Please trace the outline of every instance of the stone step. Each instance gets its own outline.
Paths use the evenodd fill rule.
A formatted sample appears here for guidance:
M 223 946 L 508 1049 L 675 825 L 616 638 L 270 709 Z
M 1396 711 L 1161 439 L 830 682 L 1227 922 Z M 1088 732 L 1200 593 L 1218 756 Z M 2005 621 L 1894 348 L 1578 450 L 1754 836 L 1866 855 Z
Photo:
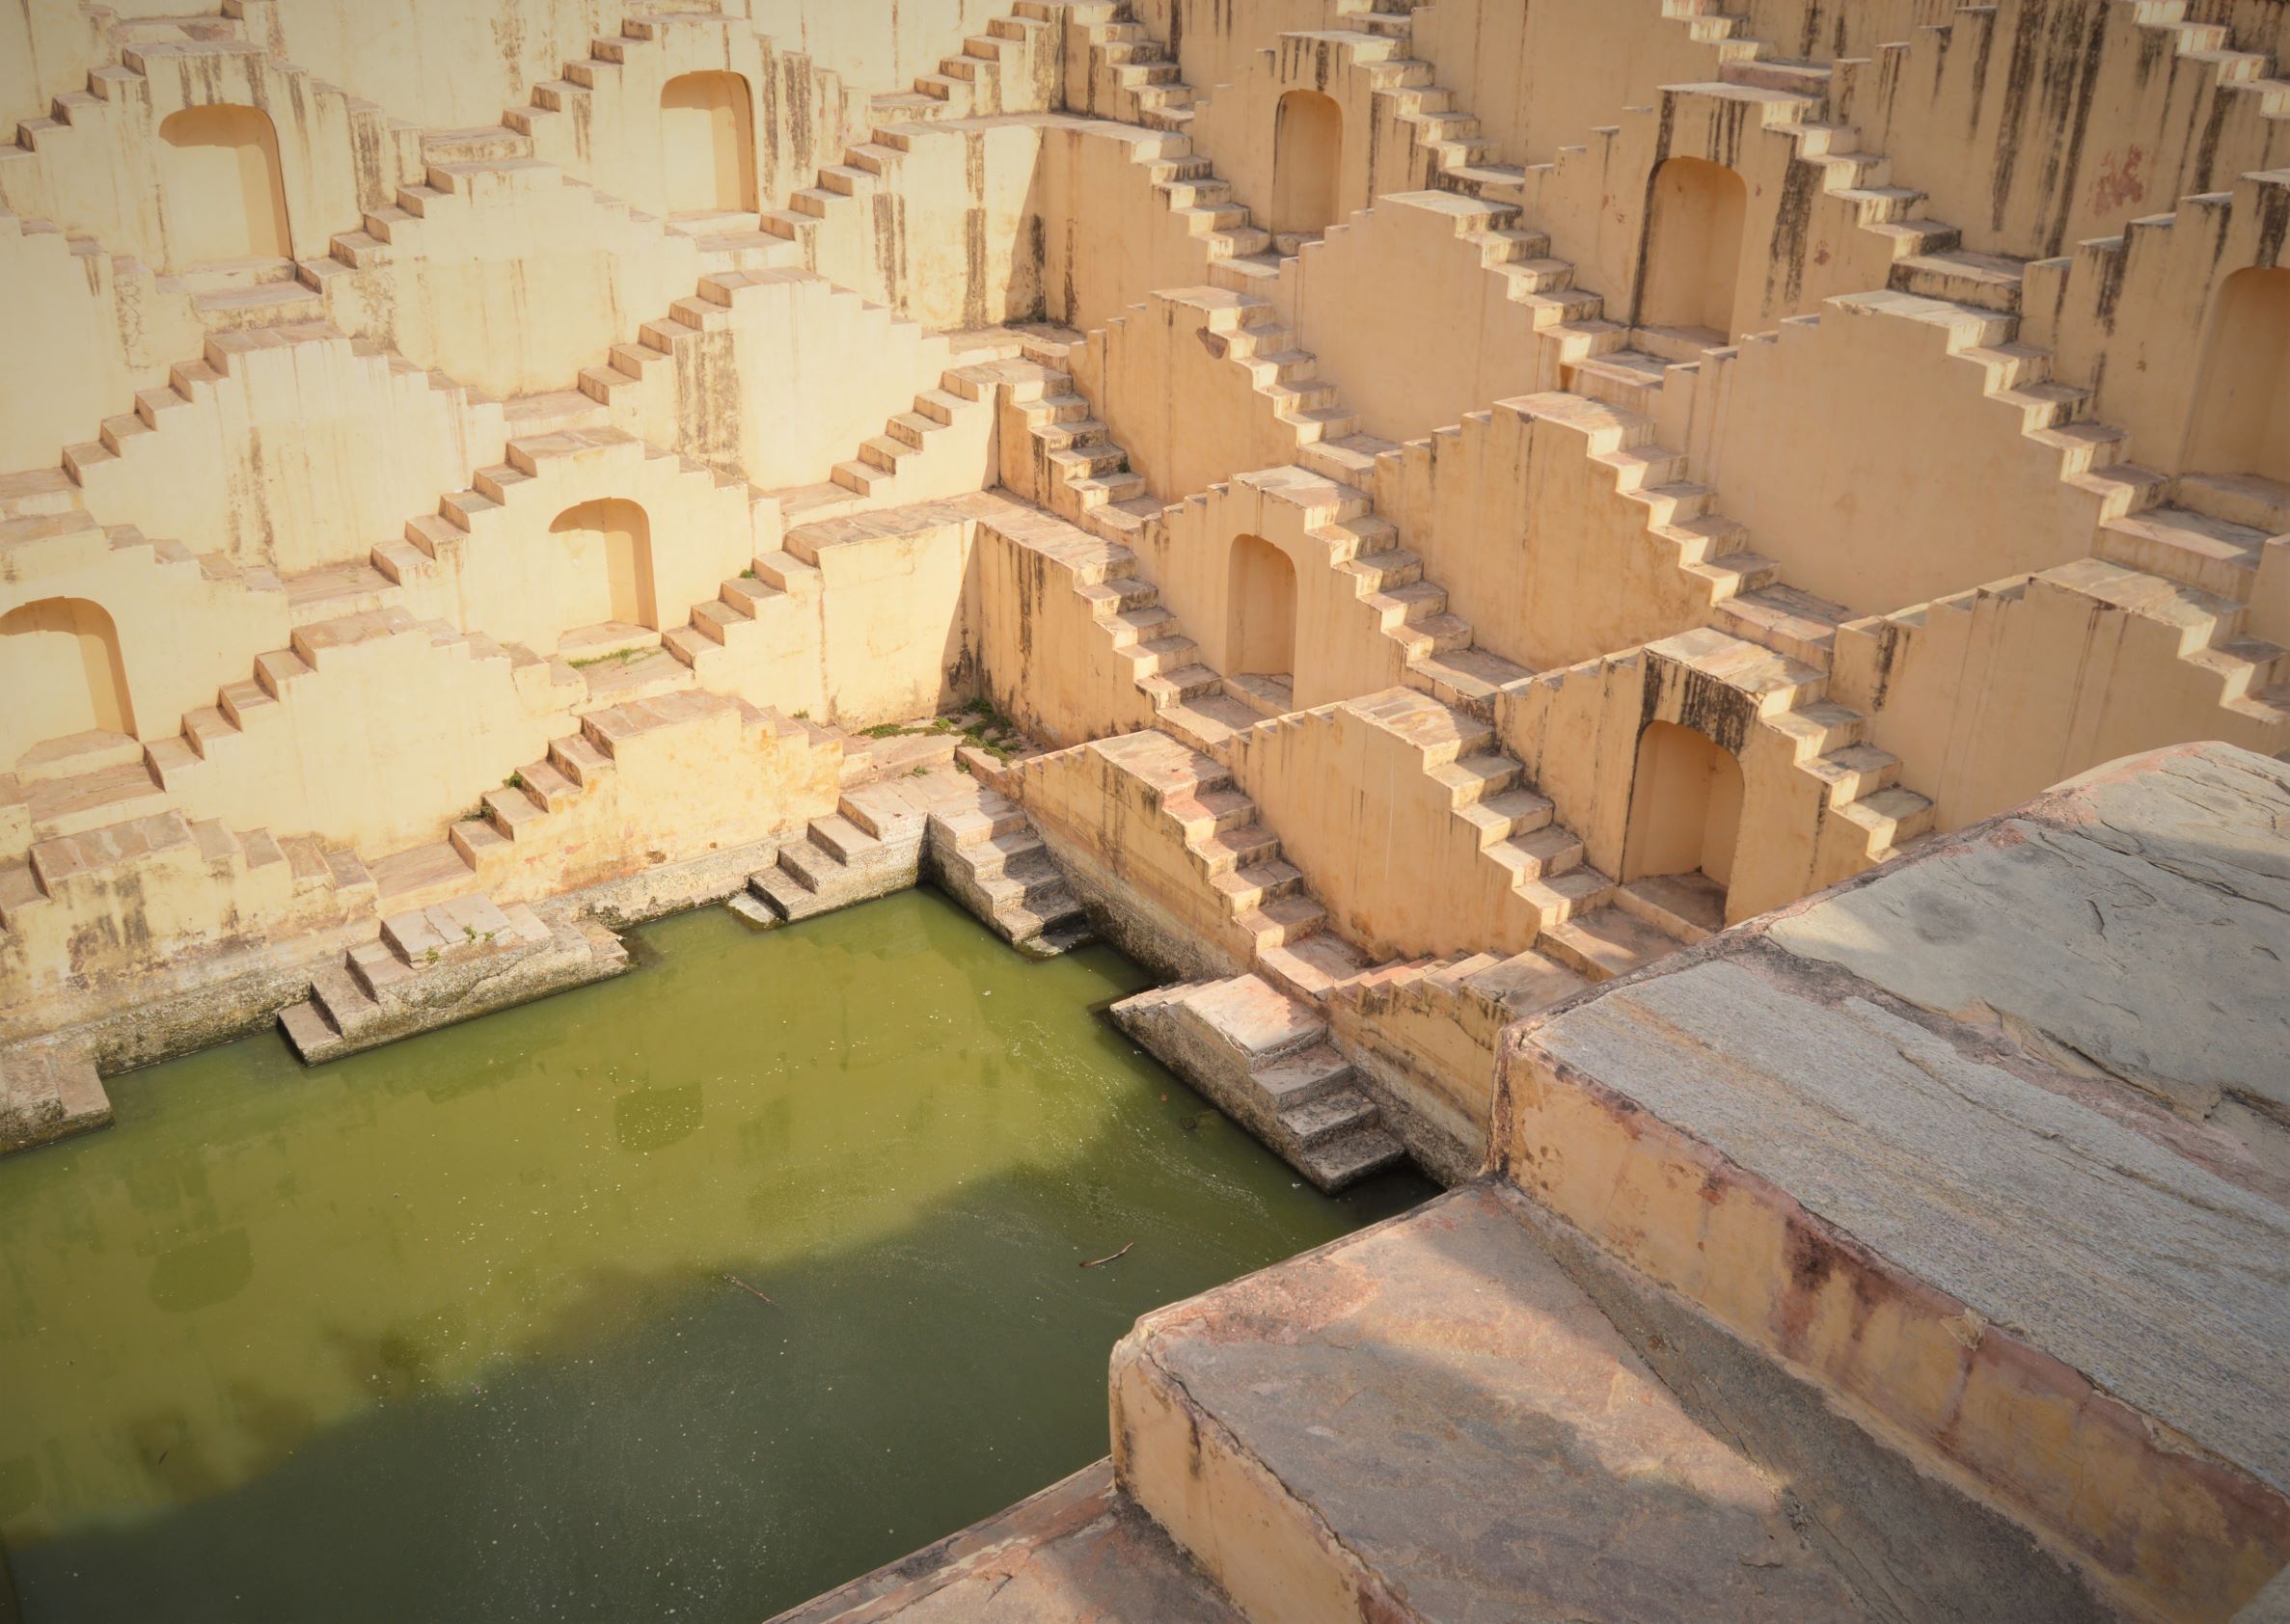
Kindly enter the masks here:
M 1595 982 L 1610 980 L 1637 970 L 1677 950 L 1682 944 L 1657 927 L 1613 905 L 1564 921 L 1543 931 L 1537 946 L 1545 954 Z
M 1110 1461 L 1102 1461 L 959 1533 L 777 1616 L 770 1624 L 910 1624 L 960 1620 L 972 1624 L 1057 1624 L 1085 1619 L 1149 1624 L 1246 1624 L 1148 1515 L 1115 1486 Z
M 0 1154 L 25 1150 L 109 1125 L 113 1120 L 112 1106 L 93 1060 L 84 1054 L 24 1044 L 0 1052 Z
M 1718 1423 L 1704 1421 L 1671 1390 L 1529 1230 L 1524 1197 L 1496 1185 L 1474 1185 L 1299 1259 L 1144 1317 L 1112 1356 L 1113 1431 L 1120 1482 L 1251 1618 L 1303 1620 L 1659 1619 L 1668 1624 L 1842 1624 L 1870 1616 L 1818 1549 L 1791 1526 L 1791 1502 Z
M 1974 1493 L 2036 1534 L 1982 1583 L 2028 1583 L 2046 1547 L 2097 1573 L 2096 1593 L 2127 1581 L 2173 1617 L 2235 1617 L 2265 1569 L 2224 1579 L 2250 1528 L 2276 1527 L 2290 1442 L 2290 1302 L 2279 1282 L 2290 1228 L 2277 1174 L 2290 1076 L 2250 1057 L 2290 1052 L 2290 1007 L 2280 997 L 2281 823 L 2290 793 L 2280 763 L 2216 744 L 2178 747 L 2113 764 L 1700 948 L 1525 1026 L 1503 1052 L 1491 1162 L 1598 1251 L 1689 1300 L 1748 1344 L 1852 1395 L 1889 1446 L 1975 1479 Z M 2050 1617 L 2025 1594 L 1970 1609 L 1906 1606 L 1904 1617 Z M 2031 1444 L 2033 1416 L 2058 1418 L 2054 1446 Z M 2187 1559 L 2148 1563 L 2149 1540 L 2165 1540 Z M 2222 1089 L 2250 1102 L 2221 1109 Z
M 1351 1062 L 1327 1040 L 1327 1024 L 1311 1006 L 1261 975 L 1242 975 L 1219 981 L 1181 984 L 1127 998 L 1111 1007 L 1113 1021 L 1323 1190 L 1336 1191 L 1402 1159 L 1405 1150 L 1384 1125 L 1379 1109 L 1359 1086 Z

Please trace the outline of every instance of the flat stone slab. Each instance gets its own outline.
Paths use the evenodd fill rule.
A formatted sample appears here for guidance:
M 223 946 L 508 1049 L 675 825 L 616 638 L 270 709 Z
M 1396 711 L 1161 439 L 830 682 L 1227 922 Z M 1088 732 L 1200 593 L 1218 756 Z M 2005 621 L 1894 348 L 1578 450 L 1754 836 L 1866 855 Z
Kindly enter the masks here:
M 1914 863 L 1772 925 L 1769 937 L 1798 956 L 1831 961 L 1910 1003 L 1977 1024 L 2002 1026 L 2069 1070 L 2113 1076 L 2198 1115 L 2233 1094 L 2290 1123 L 2290 766 L 2244 751 L 2170 752 L 2142 772 L 2104 770 L 2041 799 L 1947 857 Z
M 1691 1298 L 1741 1336 L 1873 1406 L 1920 1448 L 1970 1472 L 2020 1518 L 2174 1616 L 2229 1616 L 2290 1560 L 2290 767 L 2220 744 L 2119 761 L 1788 910 L 1730 930 L 1637 980 L 1513 1029 L 1502 1052 L 1495 1158 L 1508 1175 L 1633 1266 Z
M 1102 1461 L 986 1521 L 777 1617 L 771 1624 L 1243 1624 L 1237 1613 L 1159 1529 L 1114 1485 L 1110 1461 Z
M 2290 1211 L 2191 1162 L 2076 1098 L 2036 1085 L 1863 996 L 1825 996 L 1721 960 L 1647 980 L 1575 1006 L 1531 1035 L 1536 1050 L 1753 1173 L 1895 1266 L 2082 1371 L 2098 1386 L 2281 1486 L 2290 1480 L 2290 1299 L 2281 1271 L 2290 1255 Z
M 1843 1580 L 1795 1530 L 1781 1490 L 1731 1444 L 1697 1421 L 1527 1230 L 1519 1192 L 1488 1183 L 1456 1191 L 1409 1214 L 1146 1318 L 1115 1353 L 1117 1450 L 1126 1485 L 1247 1604 L 1326 1571 L 1327 1598 L 1287 1594 L 1281 1616 L 1611 1624 L 1854 1620 L 1868 1616 Z M 1258 1507 L 1268 1498 L 1288 1505 L 1268 1519 Z

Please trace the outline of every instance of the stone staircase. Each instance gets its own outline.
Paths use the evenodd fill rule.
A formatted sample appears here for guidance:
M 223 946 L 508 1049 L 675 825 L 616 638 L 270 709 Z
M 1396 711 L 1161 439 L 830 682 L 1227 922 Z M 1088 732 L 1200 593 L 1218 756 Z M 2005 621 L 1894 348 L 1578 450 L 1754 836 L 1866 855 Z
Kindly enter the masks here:
M 922 121 L 990 118 L 1009 112 L 1043 111 L 1038 86 L 1013 82 L 1013 71 L 1023 75 L 1058 36 L 1060 9 L 1021 3 L 1011 14 L 989 20 L 986 33 L 966 39 L 962 52 L 941 60 L 936 71 L 917 76 L 909 91 L 875 95 L 869 101 L 870 134 L 846 149 L 840 162 L 821 167 L 814 186 L 795 191 L 785 209 L 766 209 L 761 216 L 762 229 L 804 248 L 809 265 L 820 222 L 847 203 L 869 205 L 889 187 L 901 159 L 911 149 L 911 134 L 900 126 Z
M 715 272 L 701 278 L 695 295 L 677 299 L 663 316 L 642 322 L 636 343 L 613 343 L 605 365 L 584 368 L 578 379 L 581 395 L 602 406 L 615 421 L 636 420 L 649 392 L 657 416 L 684 417 L 677 405 L 691 379 L 722 365 L 721 351 L 712 351 L 710 334 L 722 340 L 748 290 L 813 284 L 845 309 L 844 325 L 855 344 L 868 344 L 870 330 L 886 340 L 894 335 L 950 363 L 954 358 L 948 341 L 853 291 L 799 267 L 777 267 Z M 791 526 L 907 500 L 896 485 L 900 462 L 928 447 L 931 434 L 953 423 L 964 408 L 979 399 L 958 368 L 949 366 L 939 387 L 916 395 L 913 412 L 894 415 L 883 434 L 863 443 L 856 456 L 834 464 L 830 481 L 768 492 Z M 685 452 L 729 480 L 738 474 L 740 446 L 708 442 L 690 445 Z
M 1111 441 L 1108 426 L 1095 416 L 1090 402 L 1077 390 L 1070 371 L 1028 358 L 992 367 L 991 372 L 1028 434 L 1032 488 L 1047 508 L 1111 543 L 1130 539 L 1163 507 L 1147 493 L 1146 478 L 1131 468 L 1128 451 Z
M 463 634 L 442 621 L 419 622 L 404 609 L 392 607 L 340 615 L 297 626 L 287 647 L 258 656 L 252 677 L 223 687 L 214 705 L 187 713 L 178 735 L 146 744 L 143 764 L 158 793 L 179 793 L 197 783 L 209 770 L 227 762 L 248 731 L 273 724 L 292 698 L 294 684 L 314 674 L 330 654 L 385 639 L 421 638 L 441 651 L 458 652 L 474 662 L 505 661 L 512 671 L 544 663 L 529 650 L 500 645 L 479 634 Z
M 925 873 L 1008 942 L 1034 957 L 1053 957 L 1097 939 L 1085 911 L 1019 804 L 966 772 L 935 774 L 926 804 Z
M 456 210 L 484 207 L 515 193 L 554 194 L 558 189 L 578 184 L 554 165 L 522 153 L 498 154 L 492 149 L 516 143 L 512 132 L 498 141 L 453 130 L 424 143 L 426 168 L 421 182 L 399 187 L 390 204 L 367 210 L 360 228 L 334 235 L 328 257 L 302 260 L 297 273 L 303 284 L 325 297 L 333 281 L 424 253 L 422 230 L 428 218 Z M 786 261 L 787 250 L 781 240 L 760 230 L 711 233 L 692 238 L 701 266 L 711 270 L 764 268 Z M 641 233 L 666 232 L 657 220 L 608 195 L 581 186 L 580 192 L 619 225 Z
M 1056 0 L 1019 0 L 1019 14 L 1046 18 L 1062 16 L 1080 31 L 1090 59 L 1084 106 L 1077 111 L 1157 129 L 1180 131 L 1190 122 L 1194 92 L 1182 81 L 1180 68 L 1122 0 L 1086 0 L 1081 4 L 1058 4 Z
M 1285 994 L 1312 1002 L 1369 966 L 1364 955 L 1330 929 L 1326 909 L 1308 893 L 1302 874 L 1283 857 L 1279 838 L 1263 825 L 1254 802 L 1238 788 L 1231 771 L 1167 734 L 1148 730 L 1093 744 L 1116 768 L 1148 785 L 1157 800 L 1158 815 L 1171 826 L 1202 883 L 1218 899 L 1233 940 L 1240 945 L 1252 969 Z M 1028 770 L 1022 767 L 1013 777 L 1022 785 Z
M 844 794 L 834 814 L 809 822 L 804 837 L 781 845 L 773 867 L 752 875 L 747 890 L 760 908 L 747 911 L 760 922 L 797 922 L 913 885 L 920 876 L 928 814 L 897 792 L 896 781 L 855 787 Z
M 1843 310 L 1934 324 L 2012 429 L 2057 461 L 2062 482 L 2090 505 L 2099 557 L 2162 580 L 2140 583 L 2111 573 L 2101 601 L 2138 612 L 2145 605 L 2185 620 L 2193 602 L 2167 583 L 2247 602 L 2261 551 L 2283 508 L 2266 493 L 2167 477 L 2129 463 L 2127 436 L 2090 419 L 2091 392 L 2054 379 L 2050 353 L 2019 341 L 2017 266 L 2007 284 L 1989 257 L 1972 278 L 1957 260 L 1926 255 L 1898 261 L 1892 289 L 1833 299 Z M 1507 290 L 1529 308 L 1555 348 L 1551 361 L 1568 392 L 1603 408 L 1601 433 L 1612 442 L 1593 455 L 1615 470 L 1617 492 L 1646 506 L 1649 534 L 1670 552 L 1706 606 L 1706 624 L 1801 663 L 1826 669 L 1839 629 L 1853 611 L 1786 583 L 1774 561 L 1755 552 L 1747 528 L 1718 510 L 1719 493 L 1689 476 L 1687 454 L 1656 443 L 1654 421 L 1670 374 L 1694 365 L 1629 346 L 1640 339 L 1662 348 L 1662 338 L 1602 320 L 1595 295 L 1585 294 L 1540 254 L 1548 239 L 1512 229 L 1517 210 L 1485 203 L 1457 214 L 1459 235 L 1481 246 L 1490 270 L 1530 263 L 1537 268 Z M 2226 609 L 2207 618 L 2214 641 L 2189 643 L 2186 657 L 2219 671 L 2223 704 L 2275 708 L 2290 696 L 2269 690 L 2282 680 L 2276 646 L 2245 635 L 2242 618 Z M 1808 339 L 1824 316 L 1795 317 L 1744 344 L 1786 344 Z M 2086 568 L 2048 572 L 2058 587 L 2101 579 Z M 1537 411 L 1584 416 L 1553 395 L 1531 396 Z M 1935 295 L 1933 288 L 1950 289 L 1980 303 Z
M 2079 1094 L 2056 1063 L 2069 1005 L 2125 1009 L 2122 1040 L 2148 1051 L 2202 970 L 2157 989 L 2145 948 L 2111 920 L 2060 928 L 2086 896 L 2027 876 L 2025 821 L 2012 841 L 1956 844 L 1710 953 L 1529 1022 L 1506 1042 L 1493 1172 L 1410 1213 L 1141 1320 L 1112 1357 L 1115 1478 L 1247 1616 L 1352 1620 L 1544 1617 L 1812 1624 L 1813 1620 L 2006 1618 L 2086 1624 L 2152 1610 L 2258 1621 L 2277 1557 L 2147 1565 L 2124 1536 L 2155 1528 L 2156 1496 L 2090 1487 L 2179 1479 L 2186 1540 L 2239 1543 L 2226 1499 L 2246 1503 L 2281 1450 L 2261 1395 L 2277 1377 L 2279 1340 L 2246 1329 L 2279 1314 L 2270 1268 L 2285 1223 L 2272 1189 L 2222 1179 L 2128 1102 L 2136 1090 L 2079 1061 Z M 2126 773 L 2030 812 L 2052 861 L 2113 875 L 2139 863 L 2140 907 L 2209 918 L 2266 880 L 2234 863 L 2170 880 L 2172 826 L 2193 793 L 2246 830 L 2279 821 L 2279 790 L 2249 756 L 2222 772 L 2175 751 L 2184 781 L 2162 787 Z M 1963 943 L 1920 955 L 1870 925 L 2015 882 L 2049 898 L 1983 934 L 1975 1015 L 1929 978 Z M 2022 1424 L 2029 1403 L 2080 1414 L 2104 1386 L 2126 1421 L 2068 1458 L 2032 1468 Z M 1938 1404 L 1899 1376 L 1903 1346 L 1926 1347 L 1939 1392 L 1976 1394 L 2003 1364 L 2018 1404 Z M 2160 1039 L 2165 1074 L 2182 1076 L 2211 1034 Z M 2193 1483 L 2243 1475 L 2214 1502 Z M 1531 1537 L 1513 1515 L 1523 1494 L 1535 1500 Z M 1882 1312 L 1821 1313 L 1849 1299 Z
M 992 418 L 997 379 L 992 364 L 1005 355 L 966 352 L 970 358 L 942 373 L 937 386 L 917 392 L 911 410 L 888 418 L 884 432 L 861 443 L 855 456 L 833 465 L 829 482 L 769 491 L 789 527 L 916 501 L 911 482 L 900 477 L 917 457 L 927 458 L 947 431 L 982 413 Z
M 521 903 L 504 910 L 483 894 L 472 893 L 385 918 L 378 936 L 350 948 L 341 961 L 316 968 L 308 999 L 281 1011 L 280 1025 L 305 1065 L 317 1064 L 555 991 L 616 975 L 628 966 L 627 951 L 610 930 L 590 920 L 572 920 L 551 926 Z
M 993 520 L 998 532 L 1061 573 L 1085 602 L 1090 618 L 1101 628 L 1116 663 L 1145 698 L 1155 724 L 1186 748 L 1213 757 L 1224 750 L 1233 734 L 1276 710 L 1262 693 L 1225 678 L 1200 659 L 1200 648 L 1159 600 L 1159 587 L 1137 574 L 1138 556 L 1125 545 L 1089 532 L 1050 513 L 1011 503 Z
M 1692 668 L 1702 678 L 1736 690 L 1751 700 L 1758 727 L 1775 732 L 1786 742 L 1788 761 L 1819 787 L 1821 838 L 1842 842 L 1840 852 L 1827 859 L 1823 884 L 1875 865 L 1933 829 L 1933 802 L 1899 784 L 1900 758 L 1867 742 L 1867 717 L 1829 698 L 1829 673 L 1763 646 L 1710 628 L 1649 643 L 1649 648 Z
M 91 904 L 115 905 L 122 896 L 133 901 L 146 873 L 194 879 L 211 889 L 209 897 L 177 896 L 188 913 L 204 902 L 215 902 L 223 934 L 259 928 L 267 909 L 294 908 L 299 929 L 363 916 L 375 896 L 375 880 L 353 850 L 327 846 L 314 835 L 276 839 L 264 828 L 234 832 L 218 820 L 194 821 L 171 807 L 37 839 L 18 857 L 0 856 L 0 952 L 54 933 L 46 921 L 61 897 L 72 898 L 64 916 L 68 929 L 86 929 L 97 910 Z M 66 943 L 52 943 L 63 964 Z
M 1292 467 L 1236 474 L 1237 481 L 1300 507 L 1304 530 L 1324 548 L 1327 566 L 1350 576 L 1352 595 L 1369 613 L 1375 635 L 1396 642 L 1406 680 L 1447 702 L 1490 709 L 1494 693 L 1532 672 L 1478 645 L 1472 625 L 1450 611 L 1446 591 L 1424 577 L 1424 559 L 1403 547 L 1398 528 L 1376 514 L 1373 494 L 1377 459 L 1401 449 L 1396 444 L 1359 431 L 1359 418 L 1342 405 L 1334 386 L 1318 378 L 1318 359 L 1300 345 L 1270 301 L 1235 290 L 1204 287 L 1155 296 L 1205 312 L 1206 325 L 1278 420 L 1295 431 L 1296 461 Z M 1087 402 L 1077 395 L 1063 408 L 1087 410 Z
M 586 57 L 566 64 L 561 77 L 535 85 L 529 105 L 509 110 L 503 122 L 505 129 L 554 147 L 564 145 L 559 133 L 592 122 L 595 99 L 613 89 L 640 52 L 662 45 L 675 30 L 745 28 L 752 25 L 748 17 L 725 13 L 712 0 L 677 0 L 674 10 L 644 10 L 624 17 L 619 36 L 595 39 Z M 870 118 L 886 122 L 938 117 L 952 112 L 997 110 L 1002 49 L 1029 32 L 1006 19 L 994 19 L 985 35 L 967 40 L 962 53 L 943 60 L 936 72 L 918 77 L 910 91 L 875 94 L 869 100 Z M 467 132 L 497 140 L 496 131 Z
M 1253 974 L 1219 981 L 1182 983 L 1133 995 L 1111 1006 L 1108 1015 L 1115 1023 L 1308 1177 L 1322 1192 L 1334 1193 L 1404 1158 L 1404 1149 L 1383 1124 L 1378 1107 L 1360 1087 L 1351 1064 L 1331 1042 L 1328 1024 L 1316 1011 Z
M 742 519 L 752 496 L 739 478 L 657 447 L 611 426 L 576 427 L 507 442 L 505 462 L 477 470 L 469 487 L 441 498 L 436 511 L 407 521 L 400 540 L 373 548 L 369 562 L 395 585 L 415 585 L 435 579 L 442 566 L 456 566 L 469 547 L 481 543 L 501 523 L 492 516 L 519 501 L 519 491 L 536 490 L 546 463 L 592 459 L 637 474 L 639 463 L 666 466 L 672 457 L 676 474 L 699 500 L 742 508 Z

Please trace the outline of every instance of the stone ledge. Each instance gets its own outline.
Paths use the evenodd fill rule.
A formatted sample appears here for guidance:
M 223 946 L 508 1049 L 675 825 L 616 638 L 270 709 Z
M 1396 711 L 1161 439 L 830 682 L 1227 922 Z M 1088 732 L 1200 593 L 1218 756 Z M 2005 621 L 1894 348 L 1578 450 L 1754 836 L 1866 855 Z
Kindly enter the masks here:
M 1698 1303 L 1727 1327 L 1885 1419 L 1934 1467 L 1996 1495 L 2026 1525 L 2170 1615 L 2225 1619 L 2290 1559 L 2290 1310 L 2279 1263 L 2290 1252 L 2290 1197 L 2271 1139 L 2283 1053 L 2282 949 L 2290 879 L 2290 769 L 2221 744 L 2132 758 L 1513 1030 L 1505 1040 L 1495 1129 L 1500 1169 L 1627 1264 Z
M 1242 1619 L 1148 1517 L 1114 1486 L 1110 1462 L 1101 1461 L 985 1521 L 779 1615 L 769 1624 L 1072 1624 L 1084 1619 L 1125 1620 L 1136 1624 L 1242 1624 Z

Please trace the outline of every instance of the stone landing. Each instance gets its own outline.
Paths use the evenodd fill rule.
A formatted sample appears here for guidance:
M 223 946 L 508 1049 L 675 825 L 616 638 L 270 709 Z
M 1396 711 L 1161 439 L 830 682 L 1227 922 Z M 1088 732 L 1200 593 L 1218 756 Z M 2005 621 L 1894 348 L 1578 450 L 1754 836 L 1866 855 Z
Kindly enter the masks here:
M 111 1124 L 112 1107 L 93 1061 L 84 1054 L 30 1041 L 0 1051 L 0 1154 L 30 1149 Z
M 524 904 L 503 910 L 483 896 L 467 896 L 386 919 L 379 938 L 354 946 L 339 963 L 321 964 L 314 974 L 310 998 L 281 1011 L 280 1025 L 304 1064 L 314 1065 L 619 974 L 628 967 L 628 951 L 609 928 L 593 920 L 571 915 L 547 922 Z
M 1329 1025 L 1315 1011 L 1252 974 L 1210 982 L 1183 983 L 1139 993 L 1110 1007 L 1112 1021 L 1323 1190 L 1332 1193 L 1403 1159 L 1405 1149 L 1385 1126 L 1378 1105 L 1361 1089 L 1349 1060 L 1329 1042 Z
M 1494 1123 L 1496 1165 L 1532 1196 L 1649 1280 L 1683 1294 L 1750 1344 L 1863 1406 L 1938 1471 L 1974 1481 L 2029 1527 L 2162 1616 L 2228 1619 L 2290 1560 L 2290 1298 L 2281 1273 L 2290 1240 L 2290 767 L 2222 744 L 2130 758 L 1797 906 L 1742 925 L 1598 997 L 1578 1000 L 1506 1036 Z
M 1254 1624 L 1469 1624 L 1542 1619 L 1576 1624 L 1930 1624 L 1939 1619 L 2088 1624 L 2113 1616 L 2071 1573 L 1993 1510 L 1933 1479 L 1669 1294 L 1652 1290 L 1553 1224 L 1519 1191 L 1491 1180 L 1448 1193 L 1415 1211 L 1143 1319 L 1112 1357 L 1114 1456 L 1120 1485 L 1186 1549 Z

